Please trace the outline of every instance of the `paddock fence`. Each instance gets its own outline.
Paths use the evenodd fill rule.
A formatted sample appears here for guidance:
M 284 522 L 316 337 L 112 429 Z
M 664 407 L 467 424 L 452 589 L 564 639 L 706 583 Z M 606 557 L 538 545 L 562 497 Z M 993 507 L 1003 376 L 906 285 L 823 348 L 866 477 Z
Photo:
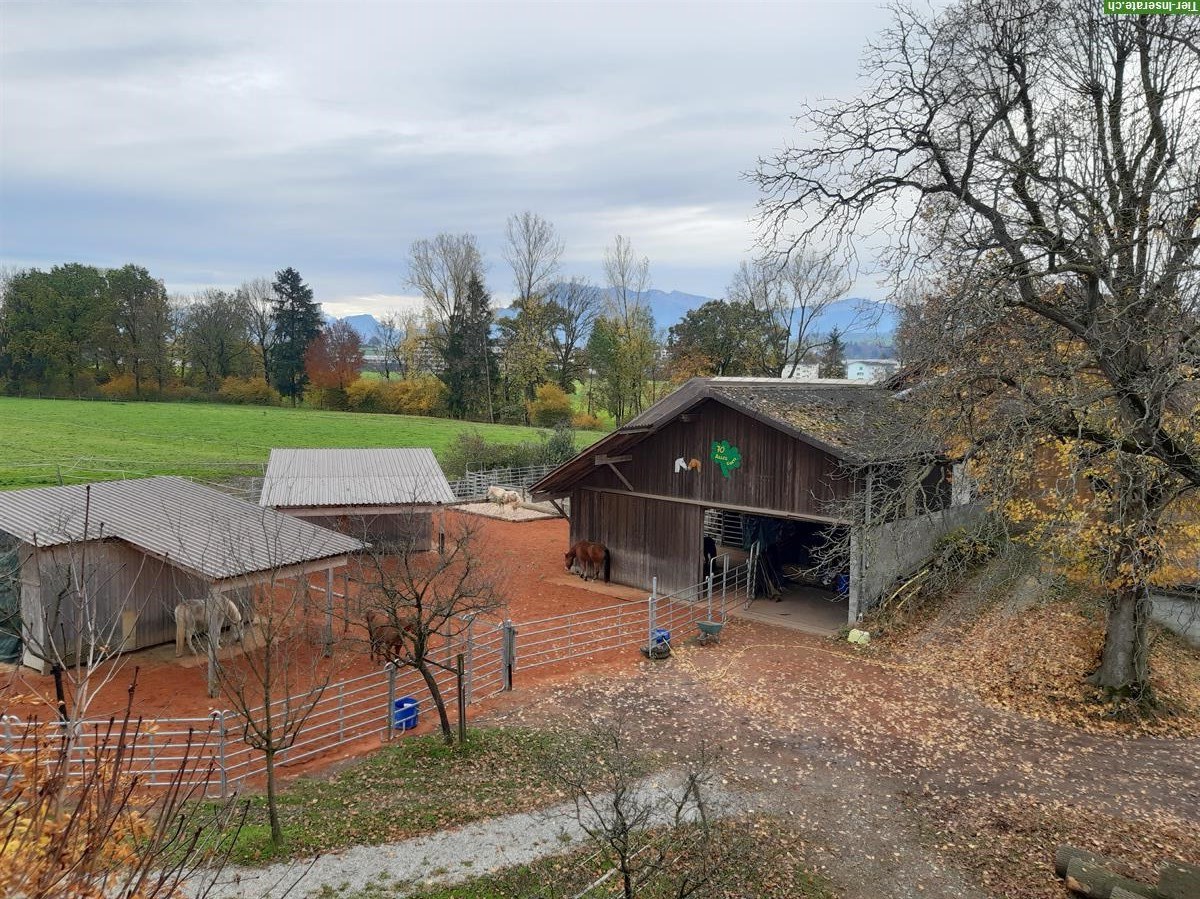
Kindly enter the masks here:
M 284 769 L 373 734 L 385 743 L 403 736 L 414 704 L 418 719 L 436 714 L 431 693 L 418 671 L 388 664 L 375 671 L 281 698 L 270 704 L 241 712 L 215 709 L 208 717 L 148 719 L 140 722 L 125 745 L 125 769 L 147 788 L 181 786 L 214 797 L 228 797 L 267 772 L 260 736 L 268 720 L 276 728 L 293 727 L 291 743 L 276 755 L 276 764 Z M 463 695 L 468 706 L 513 688 L 521 673 L 614 650 L 642 647 L 650 654 L 664 642 L 682 641 L 700 621 L 724 621 L 729 610 L 748 601 L 753 589 L 753 558 L 737 568 L 722 565 L 719 556 L 703 582 L 661 597 L 654 589 L 646 598 L 524 622 L 463 620 L 457 636 L 435 651 L 436 681 L 447 708 L 457 715 L 457 680 L 454 667 L 458 654 L 464 657 Z M 22 722 L 8 716 L 0 717 L 0 754 L 38 753 L 51 756 L 58 741 L 69 740 L 69 767 L 79 771 L 112 744 L 114 725 L 110 719 L 63 723 Z M 0 762 L 0 786 L 18 773 L 12 760 Z
M 452 491 L 457 499 L 464 501 L 485 498 L 489 487 L 498 486 L 513 488 L 526 489 L 556 469 L 556 465 L 549 464 L 535 466 L 468 469 L 462 478 L 449 482 Z

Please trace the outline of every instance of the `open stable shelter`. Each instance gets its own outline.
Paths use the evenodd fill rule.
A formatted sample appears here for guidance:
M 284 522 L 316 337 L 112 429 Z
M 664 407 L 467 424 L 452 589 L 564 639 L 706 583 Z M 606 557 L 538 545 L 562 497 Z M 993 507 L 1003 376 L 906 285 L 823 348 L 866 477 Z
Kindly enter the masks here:
M 19 597 L 24 664 L 44 670 L 48 664 L 44 650 L 52 641 L 64 653 L 90 634 L 115 637 L 125 652 L 172 641 L 175 636 L 174 607 L 181 602 L 228 594 L 261 583 L 325 572 L 327 592 L 332 595 L 333 571 L 363 546 L 358 540 L 255 505 L 228 494 L 179 477 L 150 478 L 0 492 L 0 555 L 14 561 L 0 568 L 0 592 Z
M 848 503 L 864 500 L 879 449 L 877 436 L 901 413 L 896 393 L 884 388 L 842 381 L 799 382 L 789 379 L 695 378 L 532 486 L 535 499 L 570 498 L 571 542 L 583 539 L 603 543 L 610 549 L 612 579 L 648 590 L 654 577 L 664 594 L 701 582 L 703 576 L 705 513 L 739 512 L 757 533 L 787 534 L 799 565 L 832 528 L 852 527 L 858 517 L 848 514 Z M 856 618 L 861 608 L 909 562 L 884 558 L 895 549 L 879 553 L 860 540 L 848 572 L 849 618 Z M 952 504 L 948 462 L 930 466 L 929 487 L 920 509 L 913 509 L 913 521 Z M 893 445 L 886 448 L 889 464 L 909 454 L 930 456 L 915 438 L 911 447 Z
M 370 449 L 272 449 L 259 504 L 370 541 L 410 541 L 413 549 L 426 550 L 431 546 L 433 509 L 455 502 L 455 497 L 431 448 L 374 448 Z

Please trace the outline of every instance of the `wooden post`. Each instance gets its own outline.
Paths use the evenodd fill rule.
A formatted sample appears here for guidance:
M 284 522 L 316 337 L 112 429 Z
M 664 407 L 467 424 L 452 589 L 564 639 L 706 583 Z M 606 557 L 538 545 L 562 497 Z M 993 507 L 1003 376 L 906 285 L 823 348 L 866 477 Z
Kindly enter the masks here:
M 502 645 L 502 679 L 504 691 L 512 691 L 516 657 L 516 642 L 517 632 L 511 620 L 506 618 L 503 623 Z

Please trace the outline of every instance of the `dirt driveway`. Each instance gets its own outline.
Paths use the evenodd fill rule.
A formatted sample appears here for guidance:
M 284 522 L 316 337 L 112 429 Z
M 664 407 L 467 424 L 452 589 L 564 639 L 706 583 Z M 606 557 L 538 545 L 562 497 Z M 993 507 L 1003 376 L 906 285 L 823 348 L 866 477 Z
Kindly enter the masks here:
M 1064 896 L 1050 863 L 1056 842 L 1074 842 L 1129 862 L 1126 874 L 1151 879 L 1157 862 L 1169 856 L 1200 861 L 1200 741 L 1098 737 L 986 707 L 949 685 L 935 682 L 909 667 L 858 658 L 828 640 L 754 623 L 731 623 L 719 647 L 685 647 L 666 663 L 631 662 L 619 673 L 599 672 L 509 695 L 489 718 L 530 723 L 619 711 L 651 748 L 683 753 L 705 740 L 722 744 L 730 783 L 757 792 L 762 805 L 795 820 L 809 836 L 813 857 L 850 897 Z

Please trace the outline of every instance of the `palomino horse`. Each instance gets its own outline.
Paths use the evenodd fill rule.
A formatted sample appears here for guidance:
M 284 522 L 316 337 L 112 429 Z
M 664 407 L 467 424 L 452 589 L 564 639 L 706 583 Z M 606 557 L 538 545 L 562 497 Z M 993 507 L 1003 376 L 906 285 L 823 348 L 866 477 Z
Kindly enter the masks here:
M 577 563 L 584 580 L 595 579 L 602 565 L 604 581 L 609 583 L 610 575 L 610 555 L 608 550 L 603 544 L 582 540 L 575 543 L 565 554 L 565 568 L 570 571 Z
M 199 654 L 194 640 L 199 634 L 209 634 L 209 618 L 210 602 L 219 604 L 214 610 L 217 620 L 216 634 L 211 635 L 215 648 L 220 648 L 220 630 L 228 624 L 235 633 L 235 639 L 240 639 L 242 635 L 242 613 L 238 606 L 228 598 L 206 600 L 188 600 L 178 604 L 174 610 L 176 625 L 176 657 L 182 656 L 185 642 L 194 654 Z

